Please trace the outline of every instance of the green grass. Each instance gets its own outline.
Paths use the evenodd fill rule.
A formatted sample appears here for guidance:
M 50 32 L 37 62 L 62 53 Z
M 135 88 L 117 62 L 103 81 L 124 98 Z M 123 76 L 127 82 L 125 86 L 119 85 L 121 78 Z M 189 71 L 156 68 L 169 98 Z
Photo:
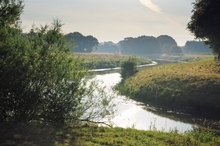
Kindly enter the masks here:
M 182 56 L 181 57 L 179 60 L 180 61 L 190 62 L 191 61 L 196 61 L 207 58 L 214 58 L 213 54 L 185 54 Z
M 157 66 L 143 70 L 139 72 L 134 76 L 128 79 L 116 87 L 121 93 L 131 97 L 133 99 L 165 108 L 174 110 L 178 110 L 196 115 L 209 117 L 210 118 L 219 118 L 218 113 L 220 113 L 220 64 L 213 61 L 213 59 L 201 59 L 203 60 L 187 63 L 181 63 L 165 65 Z
M 21 124 L 17 125 L 7 125 L 1 126 L 0 130 L 1 136 L 0 141 L 0 145 L 15 146 L 78 146 L 149 146 L 211 146 L 220 146 L 220 137 L 215 135 L 211 132 L 207 131 L 196 130 L 188 133 L 180 134 L 176 131 L 171 131 L 168 133 L 156 131 L 147 131 L 131 129 L 115 128 L 101 127 L 84 125 L 78 126 L 53 126 L 41 124 L 28 124 L 24 125 Z

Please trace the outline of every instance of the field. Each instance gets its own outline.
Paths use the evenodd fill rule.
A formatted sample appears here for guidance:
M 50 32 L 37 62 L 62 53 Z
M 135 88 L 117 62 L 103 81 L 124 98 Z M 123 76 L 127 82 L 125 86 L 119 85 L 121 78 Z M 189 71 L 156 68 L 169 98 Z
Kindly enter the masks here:
M 187 62 L 196 61 L 207 58 L 214 58 L 214 55 L 212 54 L 186 54 L 174 56 L 175 55 L 169 55 L 163 54 L 165 55 L 162 55 L 158 58 L 168 60 L 174 60 L 182 62 Z
M 96 69 L 111 68 L 120 67 L 122 61 L 129 57 L 128 55 L 115 54 L 111 53 L 75 53 L 76 56 L 84 59 L 86 63 L 86 66 L 91 69 Z M 152 63 L 151 62 L 151 60 L 147 58 L 141 57 L 136 57 L 139 65 L 146 64 Z
M 211 54 L 185 54 L 182 56 L 181 57 L 179 60 L 180 61 L 188 62 L 201 60 L 202 59 L 209 58 L 213 58 L 215 57 Z

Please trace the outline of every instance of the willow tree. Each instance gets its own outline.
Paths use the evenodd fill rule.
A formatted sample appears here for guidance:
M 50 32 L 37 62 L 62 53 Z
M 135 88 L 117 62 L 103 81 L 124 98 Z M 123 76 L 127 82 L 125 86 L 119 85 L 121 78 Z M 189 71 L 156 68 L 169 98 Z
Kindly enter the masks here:
M 83 121 L 96 121 L 109 115 L 112 114 L 111 96 L 106 96 L 105 92 L 94 82 L 87 83 L 89 74 L 89 73 L 85 67 L 84 61 L 70 53 L 69 47 L 72 47 L 67 43 L 62 30 L 62 22 L 59 20 L 54 20 L 52 24 L 39 27 L 33 27 L 28 34 L 22 33 L 20 17 L 24 7 L 23 5 L 23 1 L 17 0 L 2 0 L 0 3 L 0 66 L 0 118 L 1 123 L 39 121 L 53 123 L 65 123 Z
M 191 21 L 188 23 L 187 28 L 188 29 L 195 35 L 195 38 L 203 40 L 206 44 L 210 46 L 214 53 L 218 55 L 218 60 L 220 60 L 220 26 L 220 8 L 219 10 L 220 5 L 220 1 L 218 0 L 196 0 L 193 4 L 194 7 L 193 8 L 192 12 Z

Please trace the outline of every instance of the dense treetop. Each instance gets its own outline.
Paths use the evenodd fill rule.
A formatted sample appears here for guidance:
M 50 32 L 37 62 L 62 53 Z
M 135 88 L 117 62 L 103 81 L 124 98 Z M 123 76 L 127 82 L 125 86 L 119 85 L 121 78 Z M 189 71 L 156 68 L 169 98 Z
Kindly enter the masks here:
M 184 53 L 192 54 L 195 53 L 211 53 L 211 49 L 206 45 L 205 44 L 204 42 L 200 41 L 187 41 L 185 44 L 185 46 L 183 48 Z
M 99 88 L 95 81 L 87 82 L 90 74 L 85 66 L 84 60 L 75 56 L 70 51 L 70 44 L 67 45 L 66 39 L 62 31 L 62 22 L 59 20 L 54 20 L 52 24 L 39 27 L 33 27 L 27 35 L 23 35 L 20 23 L 20 15 L 23 10 L 23 2 L 14 0 L 2 0 L 0 3 L 0 65 L 0 118 L 1 124 L 6 123 L 25 123 L 35 121 L 49 123 L 73 123 L 83 121 L 91 122 L 92 121 L 98 121 L 107 116 L 112 114 L 111 96 L 107 95 L 103 90 L 103 88 Z M 92 36 L 87 36 L 88 40 L 94 40 Z M 98 91 L 98 95 L 93 92 Z
M 219 55 L 219 59 L 220 57 L 220 34 L 219 36 L 220 30 L 220 8 L 219 10 L 220 5 L 220 1 L 218 0 L 196 0 L 193 4 L 194 7 L 193 7 L 191 19 L 187 26 L 188 29 L 194 34 L 197 39 L 201 39 L 212 48 L 213 51 Z
M 84 52 L 89 53 L 87 52 L 92 52 L 93 48 L 98 46 L 99 43 L 97 39 L 94 37 L 90 35 L 89 36 L 85 36 L 78 32 L 74 32 L 72 33 L 66 34 L 65 36 L 67 40 L 69 40 L 73 41 L 74 45 L 74 47 L 72 51 L 75 52 Z

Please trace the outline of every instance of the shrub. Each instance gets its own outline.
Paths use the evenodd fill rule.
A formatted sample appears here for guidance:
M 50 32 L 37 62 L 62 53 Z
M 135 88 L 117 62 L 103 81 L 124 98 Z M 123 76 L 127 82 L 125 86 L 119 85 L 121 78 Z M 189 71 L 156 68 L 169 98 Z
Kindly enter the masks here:
M 137 67 L 137 58 L 135 57 L 129 57 L 129 58 L 122 62 L 121 65 L 121 76 L 123 80 L 124 80 L 129 77 L 133 75 L 138 72 Z

